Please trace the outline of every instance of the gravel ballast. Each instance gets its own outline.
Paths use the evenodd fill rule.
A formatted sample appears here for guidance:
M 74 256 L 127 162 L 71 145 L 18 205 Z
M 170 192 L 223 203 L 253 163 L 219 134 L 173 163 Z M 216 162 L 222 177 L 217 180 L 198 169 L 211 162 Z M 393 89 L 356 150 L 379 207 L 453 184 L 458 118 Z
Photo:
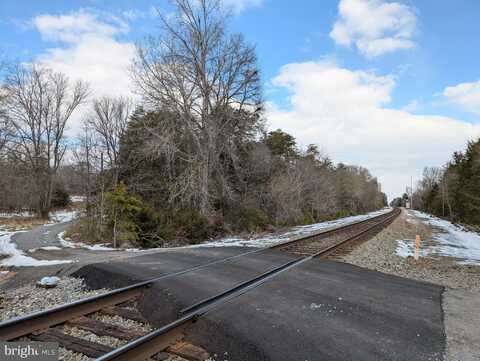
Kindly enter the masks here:
M 408 218 L 403 210 L 401 215 L 387 228 L 380 232 L 377 236 L 355 248 L 352 252 L 343 257 L 342 261 L 385 273 L 396 275 L 417 280 L 430 282 L 445 286 L 443 297 L 444 320 L 447 344 L 446 355 L 446 361 L 480 361 L 480 335 L 478 328 L 480 317 L 478 310 L 480 306 L 480 266 L 458 264 L 456 258 L 436 256 L 431 258 L 421 256 L 417 262 L 413 257 L 402 258 L 396 254 L 397 240 L 414 239 L 417 234 L 421 235 L 422 243 L 436 242 L 432 239 L 434 230 L 417 219 Z
M 40 287 L 34 282 L 21 287 L 0 292 L 0 320 L 5 320 L 17 317 L 34 312 L 39 311 L 87 297 L 97 295 L 108 291 L 107 289 L 91 290 L 86 290 L 82 279 L 69 277 L 64 277 L 59 280 L 57 287 L 51 288 L 46 288 Z M 65 326 L 61 327 L 63 333 L 115 348 L 120 346 L 126 343 L 126 341 L 106 336 L 99 336 L 87 331 L 75 327 Z M 146 333 L 152 330 L 151 326 L 117 316 L 110 316 L 96 313 L 90 316 L 90 317 L 99 321 Z M 89 361 L 93 359 L 81 354 L 59 347 L 59 360 L 70 361 Z M 165 361 L 186 361 L 185 359 L 172 354 L 164 353 L 165 358 L 160 358 Z M 29 341 L 28 337 L 23 337 L 18 341 Z
M 0 320 L 4 320 L 21 316 L 33 312 L 42 310 L 66 303 L 69 303 L 79 299 L 100 294 L 108 291 L 104 289 L 94 290 L 86 290 L 82 279 L 68 277 L 60 279 L 57 287 L 48 289 L 36 286 L 35 283 L 26 285 L 18 288 L 0 292 Z
M 342 261 L 386 273 L 423 281 L 431 282 L 455 289 L 480 290 L 480 266 L 457 264 L 454 258 L 437 256 L 433 258 L 420 257 L 416 262 L 413 257 L 404 258 L 396 255 L 397 240 L 408 239 L 414 239 L 417 234 L 421 236 L 423 242 L 431 242 L 432 230 L 420 221 L 413 223 L 411 218 L 407 219 L 403 211 L 400 216 L 387 228 L 380 232 L 377 236 L 355 248 L 352 252 L 343 257 Z

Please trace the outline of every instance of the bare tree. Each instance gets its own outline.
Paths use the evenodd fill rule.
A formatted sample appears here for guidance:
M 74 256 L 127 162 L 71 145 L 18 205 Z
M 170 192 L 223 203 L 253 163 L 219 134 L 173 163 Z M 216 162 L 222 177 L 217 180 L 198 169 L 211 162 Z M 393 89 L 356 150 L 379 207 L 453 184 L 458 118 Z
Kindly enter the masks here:
M 260 79 L 256 64 L 256 56 L 254 47 L 247 46 L 240 35 L 227 35 L 225 27 L 225 14 L 220 0 L 172 0 L 177 11 L 174 17 L 159 14 L 163 33 L 158 39 L 151 38 L 142 46 L 138 47 L 133 76 L 139 91 L 147 103 L 155 108 L 177 114 L 176 127 L 183 132 L 191 144 L 187 152 L 174 145 L 170 124 L 163 128 L 161 124 L 151 132 L 158 137 L 157 150 L 163 153 L 181 157 L 189 166 L 185 167 L 185 171 L 179 178 L 179 190 L 183 198 L 191 199 L 202 215 L 209 215 L 211 210 L 210 192 L 212 175 L 218 169 L 222 150 L 229 151 L 234 159 L 235 147 L 225 147 L 228 143 L 228 135 L 242 130 L 246 124 L 258 123 L 258 117 L 244 116 L 261 110 Z M 217 184 L 227 184 L 220 179 Z
M 5 91 L 7 99 L 6 110 L 7 123 L 12 129 L 7 145 L 10 154 L 16 161 L 24 164 L 30 171 L 36 185 L 38 198 L 37 207 L 38 214 L 43 218 L 48 218 L 52 194 L 54 177 L 60 165 L 66 150 L 64 131 L 68 121 L 77 107 L 85 101 L 88 92 L 86 84 L 77 81 L 72 87 L 66 76 L 60 73 L 55 73 L 48 69 L 35 65 L 28 66 L 16 65 L 8 73 L 5 83 Z
M 132 100 L 122 97 L 115 98 L 109 97 L 103 97 L 94 101 L 92 114 L 87 119 L 87 124 L 95 133 L 100 148 L 106 153 L 108 166 L 113 172 L 114 185 L 118 182 L 118 173 L 120 146 L 120 141 L 127 128 L 128 121 L 132 111 Z
M 7 137 L 10 132 L 9 125 L 7 121 L 6 114 L 6 92 L 2 84 L 0 84 L 0 155 L 2 154 L 2 150 L 5 146 Z M 0 61 L 0 71 L 3 69 L 3 65 Z
M 10 133 L 10 128 L 5 115 L 5 105 L 4 98 L 0 92 L 0 155 L 2 154 L 2 150 L 3 150 L 6 144 L 7 138 Z M 0 91 L 1 93 L 1 88 Z
M 94 175 L 99 173 L 98 161 L 99 161 L 98 147 L 94 136 L 94 132 L 88 124 L 84 124 L 82 128 L 82 132 L 78 137 L 78 142 L 77 147 L 73 149 L 73 154 L 76 166 L 81 178 L 81 182 L 84 194 L 86 198 L 86 206 L 87 216 L 91 216 L 92 206 L 92 193 L 94 193 Z

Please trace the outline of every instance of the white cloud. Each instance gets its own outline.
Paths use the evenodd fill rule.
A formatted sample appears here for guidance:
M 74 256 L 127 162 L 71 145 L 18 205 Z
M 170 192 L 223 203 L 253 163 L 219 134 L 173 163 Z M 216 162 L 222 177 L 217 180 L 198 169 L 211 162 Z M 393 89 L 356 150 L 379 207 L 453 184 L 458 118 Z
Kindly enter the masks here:
M 250 7 L 258 7 L 262 5 L 263 1 L 264 0 L 223 0 L 224 5 L 228 8 L 232 9 L 233 13 L 238 15 L 238 14 L 242 12 L 246 9 Z
M 415 30 L 416 20 L 416 16 L 411 8 L 403 4 L 392 2 L 385 2 L 381 0 L 340 0 L 338 17 L 329 36 L 337 43 L 344 46 L 355 45 L 362 54 L 369 58 L 375 57 L 386 53 L 413 48 L 415 45 L 411 39 Z
M 291 110 L 282 110 L 272 105 L 266 114 L 272 129 L 281 128 L 295 136 L 302 145 L 313 143 L 323 146 L 335 161 L 366 166 L 374 175 L 378 177 L 390 199 L 404 191 L 406 185 L 410 184 L 410 175 L 419 178 L 424 166 L 440 166 L 449 160 L 453 151 L 463 149 L 467 140 L 480 134 L 480 126 L 441 116 L 429 116 L 413 115 L 407 111 L 389 108 L 391 93 L 395 85 L 395 78 L 391 76 L 379 76 L 371 72 L 355 71 L 339 67 L 334 62 L 317 62 L 295 63 L 284 66 L 277 77 L 272 81 L 275 86 L 288 88 L 291 92 Z
M 148 15 L 148 12 L 137 10 L 139 9 L 130 9 L 122 12 L 123 17 L 131 21 L 133 21 L 144 18 Z
M 132 96 L 132 85 L 128 70 L 135 53 L 134 43 L 118 41 L 117 36 L 128 32 L 128 25 L 117 17 L 93 13 L 83 10 L 71 13 L 62 15 L 53 15 L 47 14 L 38 16 L 31 22 L 45 41 L 52 41 L 61 43 L 56 47 L 49 48 L 36 57 L 37 61 L 57 71 L 64 73 L 72 80 L 80 79 L 89 82 L 92 92 L 96 96 L 108 95 L 113 96 L 121 95 Z M 70 134 L 76 133 L 80 127 L 81 114 L 77 114 L 70 124 Z
M 413 113 L 413 112 L 417 111 L 420 106 L 420 102 L 417 100 L 413 100 L 410 102 L 405 106 L 401 109 L 407 112 Z
M 34 27 L 40 32 L 43 40 L 50 41 L 59 41 L 71 43 L 75 43 L 79 41 L 87 34 L 91 34 L 104 37 L 111 37 L 119 33 L 128 31 L 128 26 L 115 17 L 115 23 L 108 23 L 100 20 L 98 15 L 84 10 L 62 15 L 55 15 L 45 14 L 35 17 L 32 22 Z
M 465 110 L 476 114 L 480 114 L 480 81 L 476 81 L 478 82 L 462 83 L 455 86 L 448 87 L 443 91 L 443 95 L 451 102 L 460 106 Z

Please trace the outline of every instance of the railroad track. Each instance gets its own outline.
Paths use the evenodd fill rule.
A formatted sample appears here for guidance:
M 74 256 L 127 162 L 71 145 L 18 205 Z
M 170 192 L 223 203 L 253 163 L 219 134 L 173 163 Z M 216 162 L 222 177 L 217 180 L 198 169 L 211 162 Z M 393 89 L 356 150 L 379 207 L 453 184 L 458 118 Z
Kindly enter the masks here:
M 72 351 L 100 361 L 113 360 L 146 360 L 162 351 L 166 350 L 174 354 L 200 360 L 208 355 L 204 350 L 182 342 L 184 330 L 201 317 L 223 304 L 258 286 L 286 270 L 317 257 L 326 258 L 335 258 L 348 252 L 355 246 L 376 234 L 391 223 L 400 213 L 399 209 L 368 219 L 304 236 L 267 248 L 289 253 L 295 256 L 292 260 L 276 267 L 220 293 L 181 310 L 177 320 L 154 331 L 137 309 L 139 297 L 156 282 L 216 264 L 230 262 L 246 255 L 265 251 L 267 249 L 258 249 L 165 275 L 99 295 L 6 321 L 0 323 L 0 341 L 22 340 L 26 337 L 34 341 L 58 342 L 60 346 Z M 118 340 L 118 347 L 114 348 L 73 335 L 72 329 Z M 115 323 L 117 318 L 130 320 L 130 329 Z
M 401 213 L 400 209 L 394 209 L 394 211 L 361 221 L 352 223 L 339 227 L 297 238 L 284 243 L 272 246 L 271 248 L 301 256 L 312 256 L 326 258 L 336 258 L 349 252 L 353 248 L 363 241 L 373 236 L 392 222 Z

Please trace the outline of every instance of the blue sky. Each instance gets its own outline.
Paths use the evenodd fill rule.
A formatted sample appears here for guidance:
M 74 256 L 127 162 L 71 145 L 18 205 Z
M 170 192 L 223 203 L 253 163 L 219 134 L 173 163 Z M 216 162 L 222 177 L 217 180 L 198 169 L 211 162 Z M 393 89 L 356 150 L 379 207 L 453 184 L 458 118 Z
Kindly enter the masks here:
M 439 166 L 446 162 L 454 150 L 462 149 L 467 141 L 480 135 L 480 73 L 478 65 L 479 50 L 478 45 L 480 2 L 463 0 L 449 1 L 317 0 L 292 2 L 284 0 L 225 0 L 225 6 L 232 8 L 230 31 L 243 33 L 248 42 L 255 44 L 263 78 L 267 105 L 266 117 L 271 128 L 282 128 L 296 136 L 300 145 L 316 143 L 336 161 L 366 166 L 378 177 L 390 198 L 403 191 L 411 176 L 419 180 L 423 166 Z M 84 1 L 22 1 L 0 2 L 0 52 L 7 60 L 36 61 L 68 74 L 72 78 L 83 78 L 91 83 L 96 94 L 129 94 L 131 84 L 126 69 L 134 52 L 134 43 L 158 31 L 154 8 L 166 12 L 171 11 L 167 1 L 98 0 Z M 79 128 L 75 122 L 71 127 L 71 135 Z

